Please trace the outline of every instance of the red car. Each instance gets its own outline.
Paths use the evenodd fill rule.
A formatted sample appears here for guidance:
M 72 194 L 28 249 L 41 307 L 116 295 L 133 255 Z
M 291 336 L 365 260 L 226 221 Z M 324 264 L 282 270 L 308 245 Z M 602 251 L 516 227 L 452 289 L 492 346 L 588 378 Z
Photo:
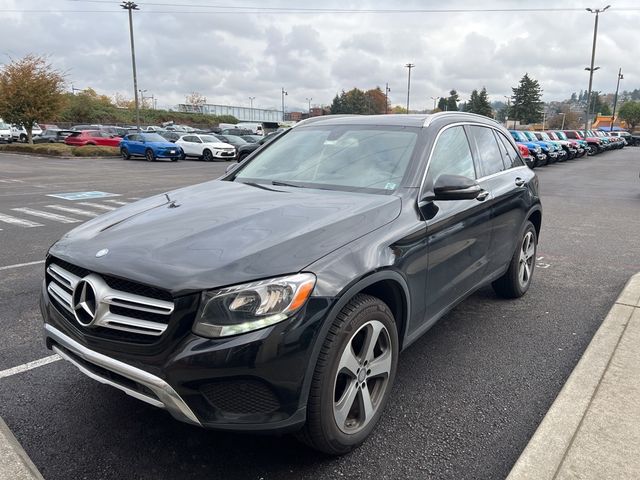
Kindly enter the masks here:
M 535 165 L 535 160 L 533 156 L 532 157 L 527 146 L 523 144 L 517 143 L 521 155 L 526 164 L 529 168 L 533 169 Z
M 96 130 L 81 130 L 83 131 L 75 132 L 66 137 L 65 144 L 70 145 L 77 146 L 94 145 L 118 147 L 122 139 L 121 137 L 110 134 L 109 133 Z

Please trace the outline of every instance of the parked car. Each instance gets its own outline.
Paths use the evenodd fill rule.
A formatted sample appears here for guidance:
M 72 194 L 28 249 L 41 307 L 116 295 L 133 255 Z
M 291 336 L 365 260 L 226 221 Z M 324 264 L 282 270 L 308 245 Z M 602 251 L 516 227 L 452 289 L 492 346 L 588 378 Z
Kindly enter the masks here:
M 534 169 L 535 167 L 536 162 L 534 156 L 530 153 L 529 148 L 525 145 L 521 143 L 516 143 L 517 147 L 519 148 L 520 154 L 525 163 L 529 168 Z
M 26 129 L 21 125 L 11 125 L 11 132 L 13 141 L 28 142 L 28 137 Z M 42 130 L 40 126 L 35 122 L 32 127 L 32 139 L 42 134 Z
M 130 133 L 130 129 L 126 127 L 113 126 L 107 125 L 94 124 L 92 125 L 76 125 L 71 127 L 71 130 L 79 131 L 88 130 L 98 130 L 104 133 L 117 136 L 122 137 L 129 133 Z
M 590 156 L 592 156 L 605 150 L 602 145 L 602 141 L 597 137 L 590 136 L 584 137 L 582 131 L 572 130 L 563 130 L 563 133 L 570 139 L 582 140 L 586 141 L 589 149 L 587 153 Z
M 627 145 L 633 146 L 640 145 L 640 136 L 636 136 L 626 131 L 615 131 L 610 133 L 611 136 L 615 136 L 623 138 L 626 141 Z
M 255 133 L 251 130 L 249 129 L 237 128 L 232 128 L 230 129 L 223 129 L 220 133 L 223 135 L 235 135 L 233 136 L 251 135 Z
M 251 130 L 253 134 L 259 135 L 262 136 L 264 132 L 262 123 L 256 122 L 241 122 L 243 123 L 238 123 L 235 127 L 235 128 L 242 129 L 246 129 Z
M 255 143 L 259 141 L 264 137 L 260 135 L 243 135 L 239 137 L 243 139 L 247 142 L 250 143 Z
M 515 298 L 525 295 L 532 282 L 542 215 L 536 174 L 525 166 L 507 130 L 489 118 L 461 112 L 444 112 L 431 115 L 358 116 L 319 117 L 301 122 L 218 179 L 150 197 L 95 218 L 64 235 L 47 253 L 41 302 L 46 346 L 94 379 L 120 389 L 139 400 L 164 408 L 177 419 L 199 426 L 230 431 L 295 432 L 302 441 L 328 454 L 345 454 L 363 442 L 379 420 L 392 394 L 399 353 L 421 337 L 435 322 L 480 287 L 491 284 L 500 297 Z M 50 416 L 65 405 L 51 402 Z
M 184 135 L 184 132 L 179 132 L 163 130 L 158 130 L 160 131 L 155 132 L 160 135 L 167 140 L 173 143 L 175 143 L 180 137 Z
M 588 149 L 588 145 L 586 141 L 577 139 L 568 139 L 564 133 L 560 131 L 554 131 L 550 130 L 546 132 L 552 139 L 560 141 L 564 141 L 568 142 L 576 151 L 575 159 L 582 157 L 587 154 Z
M 12 135 L 11 126 L 0 119 L 0 142 L 8 143 L 12 143 L 13 139 Z
M 126 135 L 122 140 L 120 144 L 120 152 L 123 159 L 129 159 L 133 156 L 140 156 L 151 162 L 159 158 L 167 158 L 174 162 L 183 156 L 183 152 L 180 146 L 175 145 L 156 133 L 145 133 L 141 132 Z
M 54 129 L 47 129 L 39 136 L 32 139 L 35 144 L 46 143 L 63 143 L 68 136 L 74 132 L 70 130 Z
M 64 143 L 68 145 L 81 146 L 90 145 L 94 145 L 118 147 L 122 139 L 120 137 L 97 130 L 84 130 L 80 131 L 75 131 L 65 138 Z
M 598 137 L 602 139 L 608 145 L 610 149 L 620 149 L 624 147 L 624 143 L 621 138 L 617 137 L 612 137 L 606 134 L 605 132 L 597 130 L 593 130 L 595 131 L 590 131 L 593 135 Z
M 252 143 L 248 143 L 245 145 L 240 146 L 237 150 L 237 160 L 239 163 L 263 145 L 268 143 L 275 138 L 281 133 L 274 133 L 267 134 L 267 135 L 261 138 L 258 142 Z
M 535 158 L 535 167 L 543 166 L 548 164 L 548 158 L 547 153 L 544 152 L 541 146 L 538 142 L 534 142 L 530 141 L 526 135 L 522 132 L 517 130 L 509 130 L 509 132 L 512 137 L 516 142 L 527 146 L 529 150 L 531 155 Z
M 216 134 L 212 136 L 214 136 L 221 140 L 222 142 L 227 143 L 236 147 L 236 149 L 243 145 L 245 145 L 249 143 L 249 142 L 238 136 L 232 135 L 228 135 Z
M 182 158 L 193 157 L 200 158 L 205 161 L 224 160 L 233 160 L 236 156 L 236 149 L 232 145 L 222 142 L 216 137 L 212 135 L 188 134 L 180 137 L 175 143 L 181 147 L 183 151 Z
M 547 132 L 539 131 L 534 132 L 537 139 L 542 141 L 549 142 L 554 144 L 564 151 L 564 155 L 561 161 L 575 158 L 577 154 L 577 150 L 569 141 L 559 140 L 550 137 L 550 136 Z
M 564 152 L 561 147 L 551 142 L 547 142 L 538 140 L 533 131 L 521 131 L 528 140 L 532 142 L 536 143 L 540 145 L 543 151 L 547 156 L 547 163 L 554 163 L 560 160 L 561 156 L 563 156 Z M 562 152 L 562 155 L 559 153 Z

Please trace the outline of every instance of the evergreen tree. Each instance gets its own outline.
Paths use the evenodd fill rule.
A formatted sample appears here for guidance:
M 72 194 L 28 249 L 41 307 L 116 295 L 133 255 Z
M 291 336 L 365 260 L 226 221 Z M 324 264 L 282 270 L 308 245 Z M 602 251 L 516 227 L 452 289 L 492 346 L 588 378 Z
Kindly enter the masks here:
M 441 111 L 443 111 L 447 110 L 447 99 L 443 97 L 440 97 L 437 108 Z
M 493 110 L 490 103 L 488 99 L 488 95 L 485 87 L 483 87 L 481 91 L 473 90 L 469 101 L 468 106 L 466 111 L 493 118 Z
M 570 101 L 573 103 L 577 102 L 578 98 L 578 97 L 575 91 L 571 94 Z
M 459 97 L 457 91 L 453 89 L 448 93 L 450 93 L 449 97 L 446 100 L 446 110 L 449 111 L 457 111 L 458 109 L 458 105 Z
M 341 98 L 342 97 L 337 94 L 336 94 L 331 105 L 330 109 L 330 113 L 333 114 L 341 114 L 346 112 L 343 112 L 343 107 L 342 103 Z M 343 96 L 345 93 L 343 89 L 342 94 Z
M 543 114 L 542 90 L 538 81 L 528 76 L 527 72 L 520 81 L 518 86 L 512 88 L 512 110 L 511 114 L 516 119 L 525 124 L 529 124 L 538 122 L 542 120 Z

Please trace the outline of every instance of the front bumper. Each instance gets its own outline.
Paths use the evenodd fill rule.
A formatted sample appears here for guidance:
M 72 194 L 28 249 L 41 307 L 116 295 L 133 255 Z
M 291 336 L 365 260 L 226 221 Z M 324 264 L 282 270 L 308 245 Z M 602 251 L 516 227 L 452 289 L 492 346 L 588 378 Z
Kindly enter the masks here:
M 291 431 L 300 428 L 306 419 L 307 380 L 313 372 L 313 352 L 320 329 L 333 302 L 328 298 L 312 297 L 304 308 L 290 319 L 265 329 L 227 338 L 207 339 L 190 333 L 198 303 L 187 299 L 176 300 L 176 311 L 166 332 L 153 343 L 141 344 L 120 339 L 100 337 L 99 333 L 81 327 L 59 311 L 43 287 L 41 309 L 45 322 L 45 344 L 94 380 L 113 386 L 146 403 L 165 409 L 175 418 L 181 421 L 217 430 L 279 432 Z
M 214 150 L 212 153 L 214 158 L 229 160 L 232 160 L 236 158 L 236 154 L 235 150 L 233 151 L 226 151 Z

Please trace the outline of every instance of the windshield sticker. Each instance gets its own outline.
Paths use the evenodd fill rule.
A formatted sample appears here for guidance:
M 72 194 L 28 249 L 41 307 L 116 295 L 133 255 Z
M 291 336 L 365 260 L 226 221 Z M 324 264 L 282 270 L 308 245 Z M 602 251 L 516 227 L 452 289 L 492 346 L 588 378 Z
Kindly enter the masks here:
M 396 188 L 396 184 L 394 183 L 388 183 L 385 185 L 385 189 L 390 190 L 394 190 Z

